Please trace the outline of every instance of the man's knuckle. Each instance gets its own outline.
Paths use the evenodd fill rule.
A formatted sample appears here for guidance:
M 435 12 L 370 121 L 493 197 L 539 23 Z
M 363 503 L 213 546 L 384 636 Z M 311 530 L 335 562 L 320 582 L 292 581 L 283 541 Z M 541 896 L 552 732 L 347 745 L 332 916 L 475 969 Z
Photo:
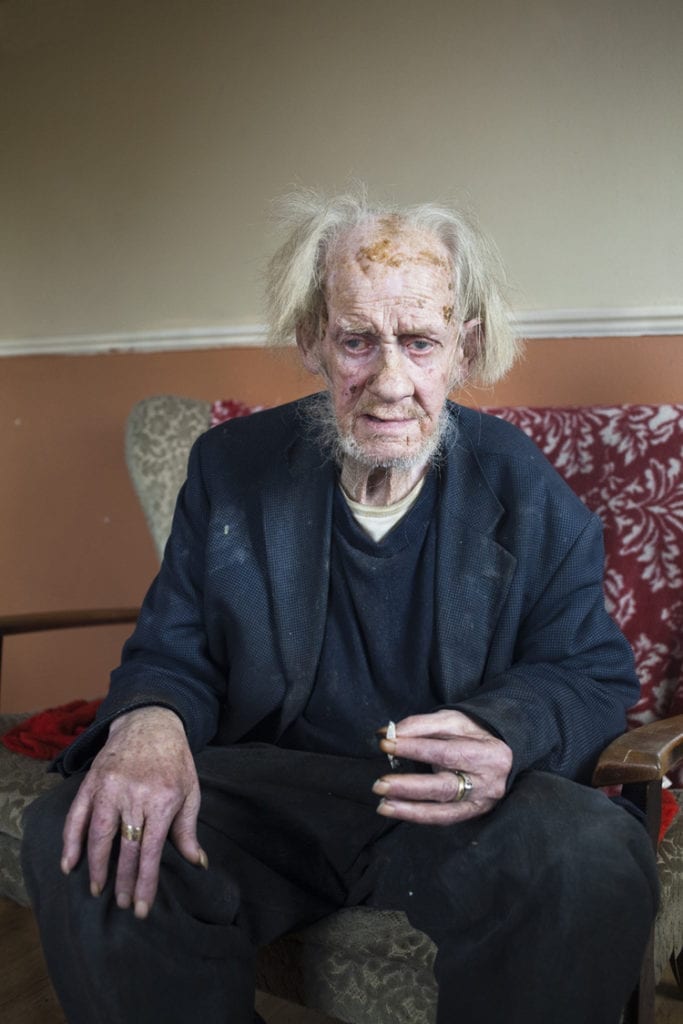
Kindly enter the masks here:
M 442 761 L 443 765 L 448 771 L 453 772 L 463 765 L 464 758 L 459 749 L 453 747 L 449 744 L 447 744 L 442 754 Z
M 90 836 L 105 836 L 110 835 L 115 829 L 115 825 L 114 818 L 108 805 L 101 804 L 93 810 L 88 829 Z
M 451 801 L 453 798 L 455 788 L 453 778 L 450 774 L 445 772 L 436 775 L 434 781 L 436 785 L 432 787 L 433 800 L 443 803 Z

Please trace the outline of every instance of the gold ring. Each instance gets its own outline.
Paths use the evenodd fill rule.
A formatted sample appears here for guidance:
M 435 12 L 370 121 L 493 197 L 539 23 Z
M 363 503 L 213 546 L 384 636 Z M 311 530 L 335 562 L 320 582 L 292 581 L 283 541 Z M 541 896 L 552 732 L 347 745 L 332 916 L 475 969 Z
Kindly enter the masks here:
M 142 838 L 143 830 L 144 826 L 138 826 L 122 823 L 120 830 L 121 835 L 123 838 L 133 842 L 140 843 Z
M 457 769 L 453 774 L 458 778 L 458 791 L 454 798 L 454 802 L 459 802 L 467 798 L 474 787 L 471 778 L 465 773 Z

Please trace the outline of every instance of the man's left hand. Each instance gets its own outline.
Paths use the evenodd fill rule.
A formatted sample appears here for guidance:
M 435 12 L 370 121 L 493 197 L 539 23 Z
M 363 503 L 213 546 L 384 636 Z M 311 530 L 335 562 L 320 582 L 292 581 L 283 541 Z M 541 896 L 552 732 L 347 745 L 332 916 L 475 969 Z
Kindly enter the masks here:
M 383 776 L 374 783 L 373 792 L 382 797 L 377 812 L 385 816 L 429 825 L 448 825 L 489 812 L 504 796 L 513 758 L 511 749 L 503 742 L 464 714 L 454 710 L 441 710 L 433 713 L 409 717 L 396 724 L 396 740 L 383 738 L 380 742 L 381 751 L 396 757 L 425 763 L 431 765 L 432 773 L 394 773 Z M 472 788 L 458 799 L 463 787 L 457 772 L 463 773 L 472 782 Z

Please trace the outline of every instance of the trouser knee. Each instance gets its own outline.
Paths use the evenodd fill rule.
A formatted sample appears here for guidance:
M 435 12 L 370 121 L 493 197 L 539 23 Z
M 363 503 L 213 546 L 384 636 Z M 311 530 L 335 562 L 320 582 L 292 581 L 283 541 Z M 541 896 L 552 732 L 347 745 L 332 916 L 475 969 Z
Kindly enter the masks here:
M 530 870 L 533 876 L 542 871 L 549 883 L 555 877 L 556 883 L 566 886 L 576 894 L 576 899 L 622 900 L 624 891 L 641 888 L 648 902 L 656 906 L 658 887 L 656 861 L 646 829 L 639 819 L 599 791 L 547 773 L 533 772 L 522 777 L 510 796 L 510 809 L 530 838 Z
M 417 926 L 438 939 L 452 924 L 471 934 L 480 929 L 484 935 L 491 921 L 506 918 L 512 926 L 535 904 L 540 915 L 548 914 L 569 929 L 580 930 L 582 922 L 619 913 L 626 902 L 637 919 L 648 926 L 656 910 L 658 889 L 656 864 L 647 833 L 640 821 L 599 792 L 547 773 L 531 772 L 520 777 L 508 795 L 491 814 L 449 827 L 402 826 L 382 844 L 387 859 L 373 896 L 377 904 L 405 908 Z

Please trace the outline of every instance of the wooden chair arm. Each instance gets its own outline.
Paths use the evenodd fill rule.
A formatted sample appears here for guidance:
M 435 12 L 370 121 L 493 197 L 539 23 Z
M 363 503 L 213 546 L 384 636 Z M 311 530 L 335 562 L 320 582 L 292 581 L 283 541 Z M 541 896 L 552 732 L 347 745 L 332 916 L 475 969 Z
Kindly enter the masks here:
M 90 609 L 0 615 L 0 684 L 1 686 L 3 641 L 6 636 L 55 630 L 136 622 L 140 608 L 124 608 Z
M 106 609 L 85 609 L 0 615 L 0 678 L 2 670 L 3 639 L 7 636 L 55 630 L 136 622 L 140 608 L 108 608 Z
M 134 622 L 138 616 L 139 608 L 110 608 L 106 609 L 92 609 L 29 613 L 14 615 L 0 615 L 0 637 L 25 633 L 29 633 L 60 629 Z
M 592 781 L 595 786 L 605 786 L 660 781 L 683 757 L 683 714 L 642 726 L 625 733 L 612 742 L 602 753 L 595 768 Z

